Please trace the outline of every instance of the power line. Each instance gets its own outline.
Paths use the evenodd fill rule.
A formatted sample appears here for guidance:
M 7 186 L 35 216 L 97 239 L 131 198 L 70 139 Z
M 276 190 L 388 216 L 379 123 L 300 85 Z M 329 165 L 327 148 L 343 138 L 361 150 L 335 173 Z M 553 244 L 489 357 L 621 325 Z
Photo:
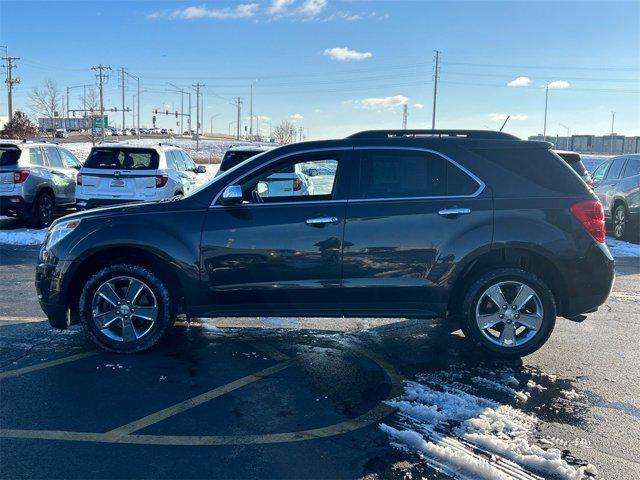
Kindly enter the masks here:
M 432 129 L 435 129 L 436 111 L 437 94 L 437 90 L 439 75 L 440 66 L 439 65 L 439 58 L 440 52 L 436 49 L 435 54 L 434 82 L 433 102 L 432 119 Z
M 13 57 L 9 56 L 7 47 L 5 47 L 5 56 L 1 58 L 7 62 L 4 66 L 6 69 L 6 77 L 5 82 L 7 86 L 7 95 L 8 110 L 9 120 L 11 120 L 13 116 L 13 85 L 20 83 L 20 78 L 13 78 L 13 68 L 17 68 L 16 67 L 13 62 L 16 60 L 20 60 L 20 57 Z
M 475 67 L 504 68 L 532 69 L 549 70 L 579 70 L 602 71 L 638 72 L 640 68 L 624 67 L 604 67 L 596 66 L 598 67 L 584 66 L 551 66 L 529 65 L 499 64 L 469 63 L 463 62 L 443 62 L 443 64 L 450 65 L 455 65 Z

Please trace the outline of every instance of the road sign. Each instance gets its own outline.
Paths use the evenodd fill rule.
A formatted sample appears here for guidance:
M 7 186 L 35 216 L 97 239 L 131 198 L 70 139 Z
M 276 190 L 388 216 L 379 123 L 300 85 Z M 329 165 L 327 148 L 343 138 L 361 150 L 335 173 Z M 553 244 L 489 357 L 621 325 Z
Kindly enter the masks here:
M 108 128 L 108 116 L 104 116 L 103 118 L 99 117 L 94 117 L 93 122 L 93 128 L 95 129 L 101 129 L 104 123 L 104 128 Z

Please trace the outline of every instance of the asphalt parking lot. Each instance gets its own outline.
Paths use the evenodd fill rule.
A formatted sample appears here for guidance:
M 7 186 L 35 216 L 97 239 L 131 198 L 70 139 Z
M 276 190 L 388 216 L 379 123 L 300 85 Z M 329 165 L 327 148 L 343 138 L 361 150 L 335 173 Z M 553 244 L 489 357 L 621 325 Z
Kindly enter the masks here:
M 49 329 L 37 304 L 33 279 L 36 249 L 0 247 L 0 474 L 1 478 L 405 478 L 409 475 L 431 478 L 448 478 L 415 455 L 394 449 L 379 424 L 396 425 L 398 414 L 384 402 L 401 394 L 404 380 L 440 372 L 465 372 L 456 380 L 476 389 L 472 381 L 492 371 L 508 370 L 522 386 L 533 378 L 545 387 L 517 406 L 541 420 L 535 432 L 539 444 L 560 448 L 571 464 L 596 464 L 601 478 L 638 479 L 640 443 L 640 264 L 637 258 L 619 259 L 614 293 L 605 305 L 582 324 L 559 320 L 554 335 L 542 350 L 518 362 L 495 361 L 472 350 L 458 332 L 451 332 L 442 321 L 336 320 L 281 318 L 219 319 L 177 324 L 172 334 L 150 353 L 132 356 L 103 354 L 88 343 L 79 327 L 61 332 Z M 498 397 L 505 405 L 517 405 L 517 398 Z M 570 401 L 560 393 L 574 390 Z

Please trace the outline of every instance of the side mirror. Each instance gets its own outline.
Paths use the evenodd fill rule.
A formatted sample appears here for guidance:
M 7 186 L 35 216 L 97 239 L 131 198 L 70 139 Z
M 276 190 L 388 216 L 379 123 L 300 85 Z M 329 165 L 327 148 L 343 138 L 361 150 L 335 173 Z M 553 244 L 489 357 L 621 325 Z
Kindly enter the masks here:
M 236 205 L 241 204 L 243 200 L 243 196 L 242 189 L 240 185 L 229 185 L 224 189 L 221 199 L 221 204 L 225 206 Z
M 257 193 L 261 196 L 267 196 L 269 192 L 269 187 L 267 182 L 262 181 L 257 183 L 256 189 Z
M 195 173 L 201 174 L 206 172 L 206 166 L 202 165 L 198 165 L 195 170 L 197 172 Z

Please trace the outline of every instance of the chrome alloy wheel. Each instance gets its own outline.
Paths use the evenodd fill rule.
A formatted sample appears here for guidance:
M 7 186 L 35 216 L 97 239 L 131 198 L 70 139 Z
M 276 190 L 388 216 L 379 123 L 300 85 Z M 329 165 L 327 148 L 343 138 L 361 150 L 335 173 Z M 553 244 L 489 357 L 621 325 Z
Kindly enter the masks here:
M 158 316 L 159 308 L 155 295 L 148 285 L 136 278 L 128 276 L 119 276 L 106 281 L 95 291 L 92 302 L 92 318 L 99 331 L 113 340 L 121 342 L 132 342 L 140 339 L 149 333 L 154 325 Z
M 613 217 L 614 225 L 614 233 L 616 238 L 620 238 L 624 235 L 626 223 L 626 219 L 625 210 L 624 206 L 618 206 L 615 211 L 614 218 Z
M 520 281 L 504 281 L 495 284 L 488 288 L 480 297 L 476 305 L 475 318 L 477 325 L 481 332 L 489 341 L 498 346 L 510 348 L 524 345 L 534 337 L 541 328 L 544 316 L 542 301 L 536 292 L 530 287 Z

